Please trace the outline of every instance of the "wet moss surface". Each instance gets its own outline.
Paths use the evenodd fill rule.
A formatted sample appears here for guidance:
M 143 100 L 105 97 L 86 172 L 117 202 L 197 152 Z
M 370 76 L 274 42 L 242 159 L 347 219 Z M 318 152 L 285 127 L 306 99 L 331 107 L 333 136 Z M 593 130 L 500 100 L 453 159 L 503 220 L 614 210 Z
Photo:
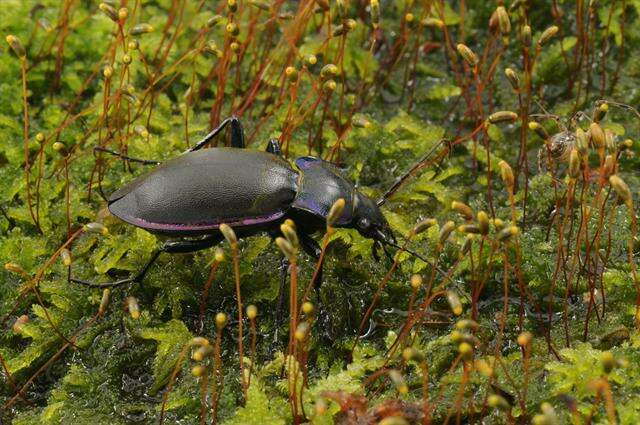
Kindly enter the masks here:
M 638 158 L 638 2 L 606 0 L 596 2 L 364 1 L 239 2 L 144 1 L 4 0 L 0 8 L 0 257 L 0 357 L 0 423 L 30 424 L 137 423 L 389 423 L 637 423 L 640 416 L 640 333 L 637 224 Z M 161 255 L 142 282 L 104 290 L 67 282 L 69 261 L 75 277 L 103 283 L 136 273 L 164 240 L 110 216 L 104 197 L 151 167 L 94 150 L 95 146 L 161 162 L 181 154 L 229 115 L 241 117 L 249 149 L 264 150 L 269 138 L 278 138 L 288 161 L 311 154 L 332 162 L 366 195 L 378 200 L 401 176 L 407 177 L 381 207 L 399 244 L 378 249 L 355 230 L 331 228 L 314 235 L 324 250 L 323 284 L 305 293 L 318 262 L 299 251 L 295 267 L 282 268 L 283 252 L 266 234 L 191 254 Z M 276 322 L 281 276 L 286 276 L 281 323 Z M 228 133 L 213 144 L 230 144 Z M 238 312 L 238 281 L 243 305 Z

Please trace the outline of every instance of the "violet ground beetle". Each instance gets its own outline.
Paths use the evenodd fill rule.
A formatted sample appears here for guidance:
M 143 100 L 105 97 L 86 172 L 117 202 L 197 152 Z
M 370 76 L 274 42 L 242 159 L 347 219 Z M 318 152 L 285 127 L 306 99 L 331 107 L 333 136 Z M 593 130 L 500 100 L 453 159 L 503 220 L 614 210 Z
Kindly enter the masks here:
M 69 281 L 96 288 L 111 287 L 133 282 L 140 282 L 161 253 L 189 253 L 212 247 L 224 239 L 218 227 L 224 222 L 231 227 L 239 238 L 266 232 L 274 238 L 280 235 L 280 224 L 289 218 L 294 221 L 303 250 L 317 260 L 320 255 L 320 247 L 311 235 L 325 227 L 327 214 L 336 200 L 344 198 L 347 204 L 334 226 L 355 229 L 365 237 L 374 239 L 373 254 L 377 257 L 377 247 L 388 245 L 398 248 L 391 230 L 379 207 L 418 166 L 413 167 L 409 172 L 399 179 L 378 203 L 359 192 L 352 183 L 345 179 L 333 164 L 310 156 L 295 159 L 296 170 L 282 157 L 278 140 L 270 139 L 265 152 L 245 149 L 243 129 L 236 116 L 226 119 L 193 147 L 181 155 L 164 163 L 130 157 L 105 148 L 96 149 L 134 162 L 157 165 L 150 173 L 140 176 L 116 191 L 108 198 L 108 207 L 111 213 L 122 220 L 153 233 L 167 236 L 172 239 L 162 244 L 137 274 L 124 279 L 103 283 L 94 283 L 73 277 L 69 266 Z M 228 124 L 231 128 L 231 147 L 204 149 Z M 440 142 L 417 164 L 424 163 Z M 417 253 L 404 249 L 410 253 L 422 259 Z M 285 287 L 281 283 L 280 296 Z

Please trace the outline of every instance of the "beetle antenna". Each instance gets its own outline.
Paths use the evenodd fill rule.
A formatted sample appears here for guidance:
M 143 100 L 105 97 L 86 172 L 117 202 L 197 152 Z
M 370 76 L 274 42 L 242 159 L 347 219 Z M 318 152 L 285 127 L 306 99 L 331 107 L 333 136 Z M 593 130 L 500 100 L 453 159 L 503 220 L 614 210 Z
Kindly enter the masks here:
M 386 236 L 380 233 L 379 234 L 379 240 L 382 244 L 383 248 L 387 245 L 395 248 L 401 251 L 407 252 L 409 254 L 421 260 L 433 268 L 435 268 L 441 275 L 446 275 L 446 272 L 445 272 L 423 256 L 414 251 L 400 245 L 393 241 L 388 240 Z
M 389 188 L 377 202 L 377 206 L 382 206 L 390 196 L 394 194 L 405 182 L 408 178 L 412 176 L 416 171 L 422 168 L 427 165 L 427 162 L 433 153 L 442 145 L 446 143 L 450 143 L 449 139 L 441 139 L 410 169 L 403 175 L 401 177 L 397 178 L 393 185 Z

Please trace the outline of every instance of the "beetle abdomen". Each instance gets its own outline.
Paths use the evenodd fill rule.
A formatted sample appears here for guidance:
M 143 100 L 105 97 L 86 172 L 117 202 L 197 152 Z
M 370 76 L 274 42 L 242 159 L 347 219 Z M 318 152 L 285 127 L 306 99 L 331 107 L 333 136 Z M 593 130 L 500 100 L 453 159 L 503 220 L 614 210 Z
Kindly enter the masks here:
M 297 188 L 296 183 L 297 174 L 286 161 L 268 153 L 232 148 L 214 148 L 187 153 L 164 163 L 151 172 L 136 179 L 114 193 L 109 200 L 109 208 L 112 213 L 123 220 L 142 228 L 162 233 L 195 232 L 217 228 L 222 222 L 232 225 L 251 226 L 274 221 L 283 216 L 295 197 Z

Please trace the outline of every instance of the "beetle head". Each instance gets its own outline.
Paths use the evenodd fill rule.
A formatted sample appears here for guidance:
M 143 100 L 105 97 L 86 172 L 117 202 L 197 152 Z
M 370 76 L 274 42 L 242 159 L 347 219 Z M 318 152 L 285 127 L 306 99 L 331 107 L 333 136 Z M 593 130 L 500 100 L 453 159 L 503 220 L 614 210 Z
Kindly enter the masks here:
M 395 238 L 387 221 L 380 209 L 373 200 L 357 191 L 354 194 L 353 217 L 353 227 L 361 234 L 365 237 L 373 239 L 382 242 L 395 241 Z

